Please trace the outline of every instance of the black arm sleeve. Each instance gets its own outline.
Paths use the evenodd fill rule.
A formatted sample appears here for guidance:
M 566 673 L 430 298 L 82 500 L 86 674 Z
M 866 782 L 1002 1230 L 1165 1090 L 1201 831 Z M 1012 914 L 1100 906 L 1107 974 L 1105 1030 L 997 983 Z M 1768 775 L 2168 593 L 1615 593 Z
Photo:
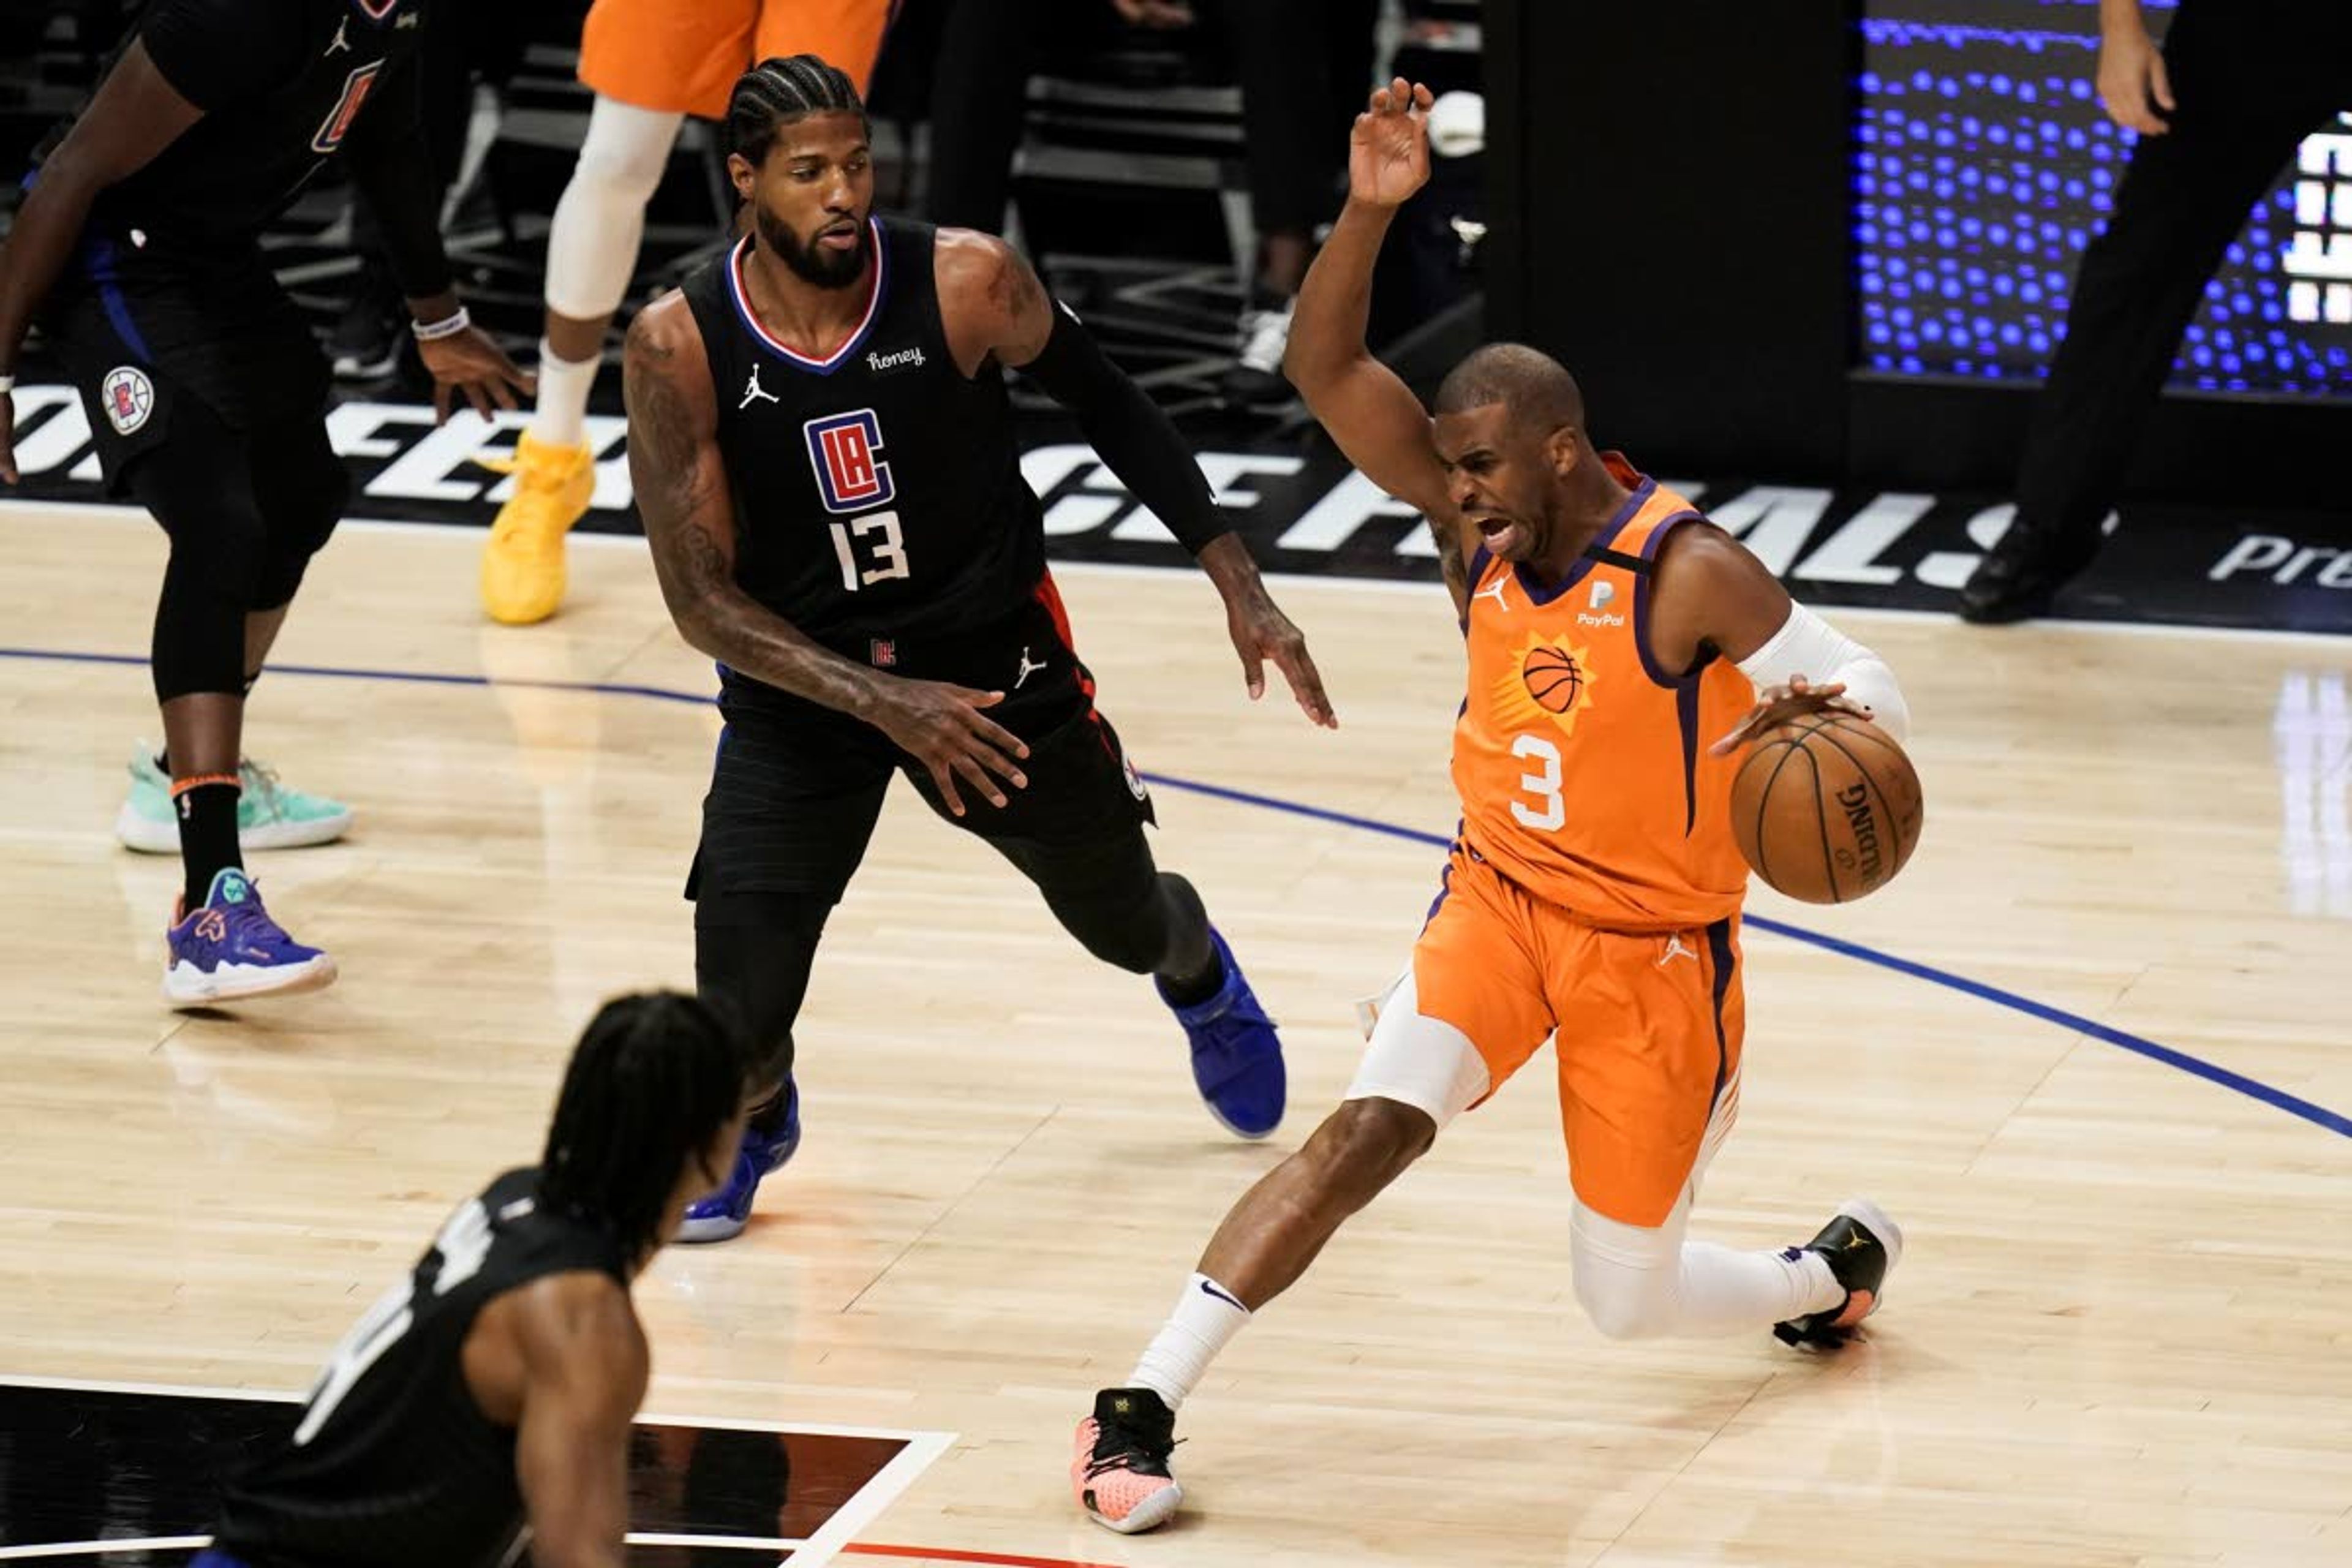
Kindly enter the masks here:
M 423 130 L 421 66 L 414 57 L 400 62 L 362 107 L 342 145 L 354 182 L 374 210 L 387 260 L 404 296 L 413 300 L 439 294 L 452 287 L 452 275 L 439 233 L 440 190 Z
M 1077 417 L 1082 433 L 1120 480 L 1157 515 L 1187 551 L 1196 555 L 1212 541 L 1232 530 L 1215 504 L 1207 483 L 1171 420 L 1131 379 L 1113 365 L 1067 307 L 1055 302 L 1054 328 L 1042 353 L 1019 369 Z

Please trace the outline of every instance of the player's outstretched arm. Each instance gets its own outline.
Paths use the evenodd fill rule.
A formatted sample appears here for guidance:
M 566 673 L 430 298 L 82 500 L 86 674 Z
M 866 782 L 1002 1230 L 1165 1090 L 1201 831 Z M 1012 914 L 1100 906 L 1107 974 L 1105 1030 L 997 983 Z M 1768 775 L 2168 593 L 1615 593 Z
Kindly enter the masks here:
M 1433 447 L 1427 413 L 1402 380 L 1370 353 L 1366 339 L 1374 265 L 1396 208 L 1428 178 L 1427 114 L 1430 89 L 1398 79 L 1372 95 L 1367 111 L 1357 119 L 1350 143 L 1349 200 L 1333 231 L 1308 270 L 1296 306 L 1283 369 L 1316 416 L 1349 460 L 1382 489 L 1424 511 L 1444 544 L 1455 531 L 1444 469 Z
M 865 668 L 825 648 L 744 592 L 734 578 L 736 517 L 717 436 L 717 405 L 698 328 L 684 297 L 673 290 L 639 312 L 627 333 L 624 365 L 630 473 L 665 601 L 680 633 L 691 647 L 748 677 L 871 722 L 926 765 L 951 811 L 962 815 L 961 784 L 1000 806 L 1006 803 L 999 779 L 1018 789 L 1026 782 L 1013 759 L 1027 756 L 1027 745 L 980 712 L 1003 697 L 943 683 L 899 679 Z
M 935 271 L 949 342 L 965 375 L 980 374 L 991 359 L 1024 372 L 1076 416 L 1083 434 L 1110 468 L 1189 551 L 1217 587 L 1226 608 L 1229 633 L 1243 664 L 1249 695 L 1255 700 L 1265 691 L 1264 664 L 1271 660 L 1286 679 L 1302 710 L 1317 724 L 1336 728 L 1336 717 L 1301 633 L 1274 602 L 1244 542 L 1226 523 L 1190 450 L 1168 416 L 1133 380 L 1111 363 L 1072 310 L 1052 300 L 1026 260 L 998 238 L 971 231 L 950 229 L 940 234 Z
M 606 1275 L 580 1271 L 547 1276 L 501 1300 L 520 1367 L 520 1406 L 517 1427 L 516 1468 L 531 1535 L 530 1558 L 536 1568 L 622 1568 L 628 1507 L 628 1452 L 631 1426 L 646 1394 L 650 1370 L 649 1348 L 624 1287 Z
M 1758 688 L 1758 702 L 1747 716 L 1711 748 L 1717 754 L 1728 754 L 1760 734 L 1809 712 L 1841 710 L 1873 721 L 1900 743 L 1908 737 L 1909 710 L 1893 672 L 1877 655 L 1797 602 L 1751 552 L 1712 524 L 1688 523 L 1675 530 L 1660 552 L 1652 593 L 1649 637 L 1653 658 L 1667 670 L 1687 670 L 1709 649 L 1734 662 Z
M 200 119 L 204 111 L 159 70 L 143 37 L 134 40 L 100 85 L 89 107 L 44 163 L 0 253 L 0 374 L 13 377 L 25 332 L 81 237 L 92 204 L 100 192 L 144 166 Z M 0 392 L 0 478 L 13 484 L 20 478 L 13 453 L 13 405 L 5 392 Z

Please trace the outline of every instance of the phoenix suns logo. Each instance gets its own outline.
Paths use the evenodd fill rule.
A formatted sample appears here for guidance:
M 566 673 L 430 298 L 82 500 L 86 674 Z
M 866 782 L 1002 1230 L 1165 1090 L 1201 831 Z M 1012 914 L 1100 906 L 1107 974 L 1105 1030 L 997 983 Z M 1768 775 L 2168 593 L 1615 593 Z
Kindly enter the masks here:
M 1506 674 L 1496 681 L 1493 696 L 1496 712 L 1507 729 L 1517 730 L 1548 718 L 1564 734 L 1573 734 L 1579 715 L 1591 705 L 1593 685 L 1589 650 L 1529 637 L 1512 658 Z

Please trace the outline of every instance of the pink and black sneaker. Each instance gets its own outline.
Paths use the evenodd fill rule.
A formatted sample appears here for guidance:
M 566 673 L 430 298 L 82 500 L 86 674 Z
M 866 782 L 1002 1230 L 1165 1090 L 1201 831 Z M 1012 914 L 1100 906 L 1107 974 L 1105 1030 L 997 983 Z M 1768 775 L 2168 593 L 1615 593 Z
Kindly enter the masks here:
M 1157 1529 L 1173 1516 L 1181 1501 L 1181 1489 L 1170 1472 L 1173 1415 L 1157 1391 L 1139 1387 L 1101 1390 L 1097 1396 L 1094 1415 L 1078 1425 L 1070 1472 L 1076 1500 L 1095 1522 L 1124 1535 Z

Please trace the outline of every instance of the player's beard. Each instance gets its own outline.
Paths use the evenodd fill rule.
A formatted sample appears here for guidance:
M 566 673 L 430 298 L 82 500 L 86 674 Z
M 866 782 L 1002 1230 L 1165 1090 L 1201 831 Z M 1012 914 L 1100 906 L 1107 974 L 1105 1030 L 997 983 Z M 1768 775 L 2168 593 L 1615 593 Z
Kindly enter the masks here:
M 815 286 L 835 290 L 856 284 L 866 267 L 871 247 L 871 228 L 861 223 L 856 245 L 845 252 L 823 248 L 814 235 L 803 245 L 783 222 L 762 209 L 754 209 L 754 221 L 760 246 L 783 262 L 796 276 Z

